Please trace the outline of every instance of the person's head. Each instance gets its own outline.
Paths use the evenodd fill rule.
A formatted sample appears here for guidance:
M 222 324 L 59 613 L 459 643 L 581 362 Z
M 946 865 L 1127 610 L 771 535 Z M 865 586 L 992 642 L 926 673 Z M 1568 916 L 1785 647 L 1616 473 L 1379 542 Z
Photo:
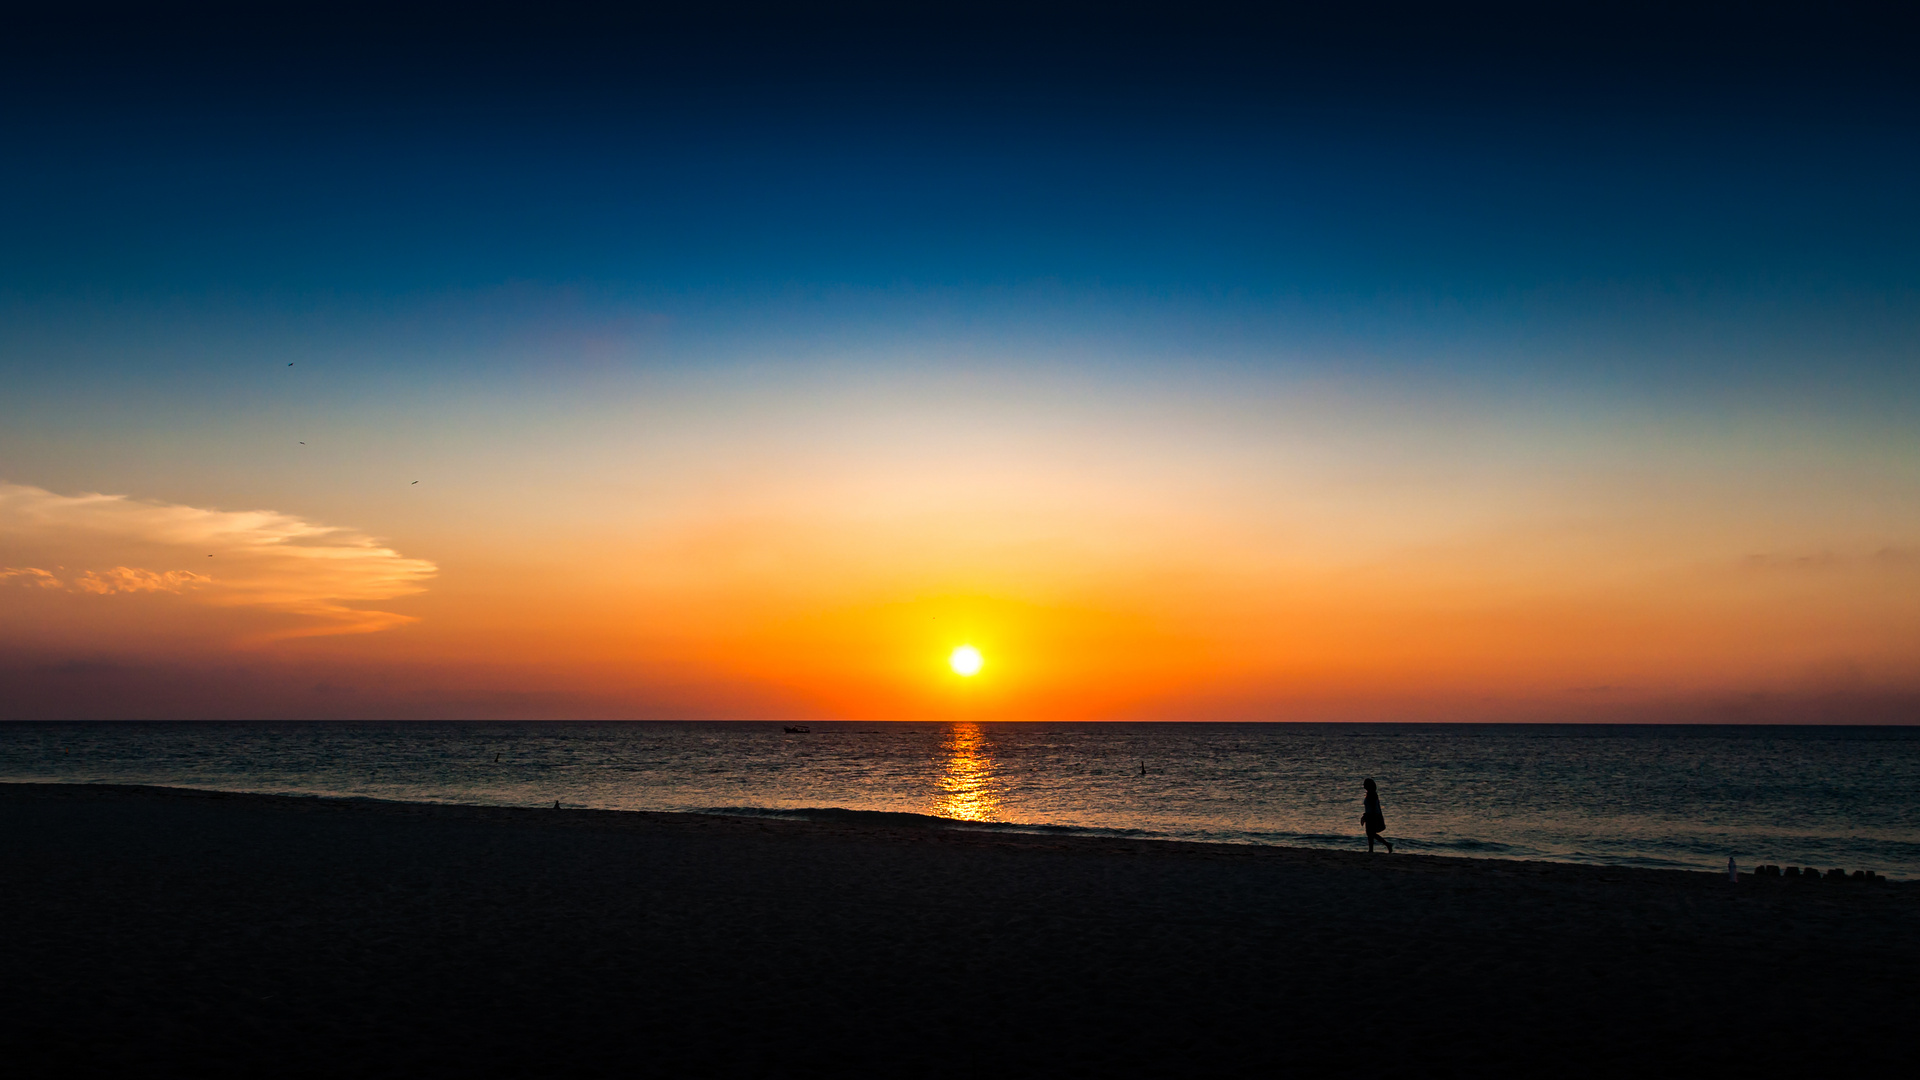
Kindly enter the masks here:
M 1375 781 L 1371 778 L 1365 778 L 1363 781 L 1363 786 L 1366 791 L 1370 793 L 1376 793 Z

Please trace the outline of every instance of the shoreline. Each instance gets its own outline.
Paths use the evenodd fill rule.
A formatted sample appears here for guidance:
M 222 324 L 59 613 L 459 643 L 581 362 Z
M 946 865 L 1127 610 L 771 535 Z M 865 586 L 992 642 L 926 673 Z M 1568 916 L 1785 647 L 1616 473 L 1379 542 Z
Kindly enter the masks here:
M 1159 835 L 1125 836 L 1089 827 L 1003 822 L 979 822 L 901 811 L 872 811 L 833 807 L 781 808 L 744 807 L 737 810 L 636 810 L 562 806 L 559 820 L 616 826 L 626 814 L 637 820 L 705 819 L 762 822 L 830 830 L 867 831 L 875 835 L 972 834 L 1072 842 L 1097 841 L 1270 851 L 1298 854 L 1310 853 L 1363 859 L 1438 860 L 1464 868 L 1569 867 L 1613 874 L 1627 873 L 1680 874 L 1726 883 L 1724 870 L 1508 856 L 1401 852 L 1390 856 L 1358 850 L 1365 841 L 1355 838 L 1355 850 L 1226 839 L 1209 840 Z M 295 792 L 260 792 L 168 785 L 48 780 L 0 781 L 0 790 L 12 787 L 71 789 L 76 796 L 91 791 L 111 791 L 134 795 L 276 800 L 381 808 L 429 808 L 531 814 L 543 820 L 557 811 L 546 806 L 515 806 Z M 1753 862 L 1740 868 L 1740 882 L 1766 888 L 1812 887 L 1815 881 L 1755 878 Z M 1880 876 L 1870 883 L 1818 881 L 1821 887 L 1920 887 L 1920 880 Z
M 1 784 L 0 969 L 17 989 L 0 1034 L 46 1072 L 108 1066 L 156 1072 L 451 1076 L 503 1071 L 629 1076 L 639 1061 L 669 1074 L 797 1075 L 858 1069 L 893 1073 L 1245 1071 L 1350 1067 L 1357 1047 L 1377 1071 L 1431 1075 L 1577 1059 L 1610 1067 L 1708 1067 L 1734 1056 L 1810 1066 L 1842 1056 L 1851 1064 L 1904 1053 L 1912 973 L 1920 959 L 1920 890 L 1909 884 L 1733 883 L 1706 872 L 1489 859 L 658 812 L 512 808 L 112 785 Z

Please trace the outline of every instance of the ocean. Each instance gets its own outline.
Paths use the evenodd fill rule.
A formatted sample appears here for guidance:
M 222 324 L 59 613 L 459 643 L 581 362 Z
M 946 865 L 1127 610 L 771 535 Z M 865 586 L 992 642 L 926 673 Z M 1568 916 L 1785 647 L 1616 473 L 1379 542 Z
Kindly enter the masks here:
M 1391 838 L 1400 852 L 1712 870 L 1736 862 L 1869 869 L 1897 878 L 1920 877 L 1920 727 L 1828 727 L 1344 724 L 811 723 L 805 734 L 758 722 L 39 723 L 0 723 L 0 780 L 164 785 L 234 791 L 489 805 L 552 806 L 807 817 L 867 816 L 930 827 L 1035 830 L 1199 841 L 1361 849 L 1361 779 L 1377 780 Z

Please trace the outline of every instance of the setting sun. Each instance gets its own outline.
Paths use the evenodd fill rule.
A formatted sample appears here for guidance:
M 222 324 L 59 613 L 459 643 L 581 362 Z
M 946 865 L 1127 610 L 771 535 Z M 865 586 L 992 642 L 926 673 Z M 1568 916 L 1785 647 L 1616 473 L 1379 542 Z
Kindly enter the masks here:
M 979 651 L 970 645 L 962 645 L 954 650 L 949 657 L 949 665 L 956 674 L 968 677 L 975 675 L 982 668 L 983 660 Z

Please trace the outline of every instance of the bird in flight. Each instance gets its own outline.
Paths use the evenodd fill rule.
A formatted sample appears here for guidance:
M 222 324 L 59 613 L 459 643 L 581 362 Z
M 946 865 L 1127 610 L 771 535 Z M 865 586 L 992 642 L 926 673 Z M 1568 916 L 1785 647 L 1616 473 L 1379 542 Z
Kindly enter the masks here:
M 285 365 L 289 367 L 294 366 L 294 362 L 289 362 Z
M 420 482 L 417 480 L 412 482 L 413 485 L 416 485 Z

